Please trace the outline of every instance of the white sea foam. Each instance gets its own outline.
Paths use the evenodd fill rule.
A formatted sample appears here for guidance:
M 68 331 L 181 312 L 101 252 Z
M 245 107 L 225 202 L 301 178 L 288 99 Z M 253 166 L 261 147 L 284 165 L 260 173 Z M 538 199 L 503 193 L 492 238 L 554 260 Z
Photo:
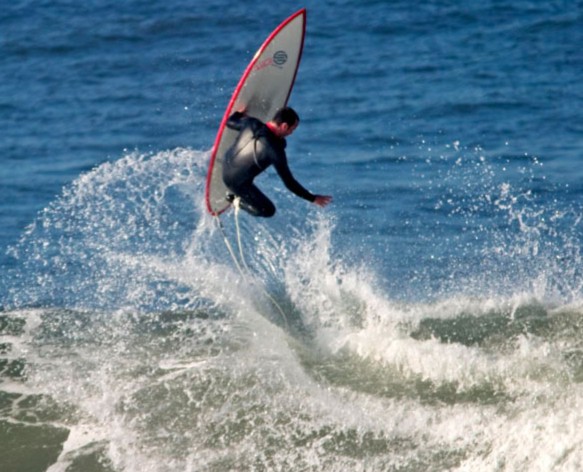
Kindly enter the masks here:
M 75 412 L 63 451 L 49 472 L 62 472 L 84 454 L 103 453 L 117 470 L 138 471 L 261 469 L 372 470 L 397 468 L 460 470 L 575 470 L 582 460 L 579 453 L 581 418 L 576 412 L 582 398 L 577 377 L 578 342 L 551 323 L 581 311 L 576 298 L 568 306 L 548 304 L 548 283 L 539 277 L 529 285 L 535 289 L 497 296 L 460 293 L 430 302 L 396 302 L 390 299 L 375 273 L 363 263 L 333 254 L 334 220 L 322 213 L 309 213 L 312 223 L 279 234 L 278 222 L 255 221 L 242 216 L 243 250 L 254 275 L 242 277 L 233 265 L 200 196 L 208 153 L 177 149 L 149 157 L 134 153 L 82 176 L 31 228 L 19 249 L 23 258 L 30 257 L 29 270 L 48 265 L 53 271 L 39 280 L 38 296 L 64 293 L 62 307 L 16 313 L 26 318 L 25 335 L 2 337 L 14 346 L 10 356 L 26 358 L 29 367 L 27 380 L 3 383 L 2 390 L 46 395 Z M 544 331 L 519 330 L 510 336 L 500 329 L 492 343 L 453 341 L 455 324 L 442 337 L 436 330 L 415 336 L 430 321 L 436 325 L 463 319 L 497 317 L 509 326 L 527 317 L 547 324 Z M 268 290 L 286 310 L 292 327 L 288 331 L 262 290 Z M 224 218 L 228 236 L 234 241 L 235 229 L 228 213 Z M 177 211 L 193 219 L 188 229 L 177 230 L 185 222 L 175 217 Z M 576 361 L 566 362 L 566 352 Z

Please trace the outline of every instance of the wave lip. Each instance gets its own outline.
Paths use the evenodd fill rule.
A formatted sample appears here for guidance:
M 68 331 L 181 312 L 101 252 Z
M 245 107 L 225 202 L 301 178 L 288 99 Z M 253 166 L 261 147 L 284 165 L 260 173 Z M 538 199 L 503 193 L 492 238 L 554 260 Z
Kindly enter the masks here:
M 444 216 L 460 213 L 469 220 L 502 212 L 508 218 L 505 227 L 490 229 L 495 251 L 485 253 L 484 260 L 500 254 L 512 262 L 518 285 L 494 271 L 472 271 L 465 279 L 448 277 L 443 291 L 427 289 L 416 301 L 392 297 L 362 247 L 347 247 L 339 230 L 341 219 L 280 203 L 289 218 L 268 222 L 241 217 L 242 247 L 253 275 L 240 278 L 204 206 L 202 191 L 209 153 L 178 149 L 155 154 L 129 153 L 116 162 L 104 164 L 82 175 L 42 212 L 12 251 L 16 264 L 0 321 L 0 408 L 2 427 L 22 444 L 32 435 L 46 453 L 30 456 L 57 471 L 86 464 L 108 470 L 212 470 L 285 468 L 292 470 L 350 470 L 366 464 L 372 468 L 437 467 L 462 470 L 469 464 L 490 464 L 492 453 L 515 465 L 527 460 L 522 452 L 514 453 L 505 446 L 516 441 L 510 432 L 543 424 L 551 432 L 535 434 L 529 449 L 529 466 L 551 460 L 577 461 L 577 434 L 569 436 L 580 419 L 568 411 L 578 400 L 583 367 L 578 331 L 581 311 L 577 287 L 572 284 L 580 260 L 570 235 L 563 235 L 562 254 L 570 253 L 570 270 L 558 269 L 555 248 L 542 244 L 555 227 L 546 215 L 562 221 L 575 215 L 535 207 L 533 195 L 491 178 L 492 166 L 479 149 L 469 156 L 455 143 L 456 170 L 475 184 L 476 168 L 482 180 L 466 192 L 479 196 L 477 204 L 451 190 L 440 210 Z M 288 329 L 260 288 L 272 294 L 290 319 Z M 228 237 L 236 238 L 234 223 L 228 214 L 223 220 Z M 562 450 L 545 448 L 550 436 L 560 438 Z M 436 166 L 448 177 L 447 155 Z M 557 427 L 561 420 L 571 424 L 568 434 Z M 475 225 L 476 234 L 484 234 L 485 226 Z

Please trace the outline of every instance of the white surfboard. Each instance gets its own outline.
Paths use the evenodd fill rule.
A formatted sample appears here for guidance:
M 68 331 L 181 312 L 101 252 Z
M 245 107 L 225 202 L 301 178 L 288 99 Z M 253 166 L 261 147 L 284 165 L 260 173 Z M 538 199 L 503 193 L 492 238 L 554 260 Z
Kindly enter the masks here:
M 235 111 L 245 108 L 247 114 L 264 122 L 270 121 L 278 110 L 287 104 L 295 80 L 303 49 L 306 21 L 306 10 L 302 9 L 290 17 L 274 30 L 257 52 L 249 64 L 232 96 L 221 123 L 212 152 L 207 179 L 205 195 L 208 211 L 213 215 L 218 215 L 227 209 L 230 204 L 226 199 L 227 189 L 222 178 L 222 166 L 224 154 L 233 144 L 237 136 L 237 132 L 226 127 L 227 118 Z

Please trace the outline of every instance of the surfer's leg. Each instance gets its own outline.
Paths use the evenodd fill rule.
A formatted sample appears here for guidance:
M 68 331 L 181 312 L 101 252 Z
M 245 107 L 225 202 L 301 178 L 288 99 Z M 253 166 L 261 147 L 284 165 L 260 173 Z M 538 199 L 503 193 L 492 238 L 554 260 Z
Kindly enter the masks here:
M 272 217 L 276 211 L 275 207 L 268 197 L 263 194 L 255 185 L 252 185 L 244 188 L 231 189 L 236 196 L 240 197 L 240 207 L 247 212 L 256 217 Z

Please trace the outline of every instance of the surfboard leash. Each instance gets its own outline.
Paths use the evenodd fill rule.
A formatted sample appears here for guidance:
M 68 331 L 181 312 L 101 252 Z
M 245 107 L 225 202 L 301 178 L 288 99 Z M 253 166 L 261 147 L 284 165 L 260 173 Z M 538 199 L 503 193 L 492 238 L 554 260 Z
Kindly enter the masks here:
M 240 198 L 235 198 L 234 205 L 235 209 L 234 214 L 237 234 L 237 238 L 241 260 L 246 272 L 248 276 L 252 279 L 252 275 L 244 257 L 242 245 L 240 228 L 238 218 L 240 207 Z M 231 256 L 240 273 L 244 280 L 248 280 L 239 262 L 236 257 L 234 250 L 229 242 L 223 227 L 220 217 L 216 214 L 216 220 L 226 245 Z M 286 328 L 289 329 L 289 324 L 286 316 L 283 310 L 272 295 L 260 284 L 256 284 L 268 299 L 269 298 L 273 304 L 279 311 L 284 321 Z
M 238 217 L 240 209 L 240 197 L 236 197 L 233 202 L 234 208 L 234 216 L 236 228 L 238 245 L 242 263 L 247 272 L 250 273 L 250 271 L 245 259 L 243 252 L 241 238 L 241 234 L 239 224 L 239 219 Z
M 245 275 L 228 240 L 221 221 L 219 215 L 215 215 L 217 225 L 223 237 L 223 239 L 232 258 L 232 259 L 240 273 L 243 278 L 245 278 Z

